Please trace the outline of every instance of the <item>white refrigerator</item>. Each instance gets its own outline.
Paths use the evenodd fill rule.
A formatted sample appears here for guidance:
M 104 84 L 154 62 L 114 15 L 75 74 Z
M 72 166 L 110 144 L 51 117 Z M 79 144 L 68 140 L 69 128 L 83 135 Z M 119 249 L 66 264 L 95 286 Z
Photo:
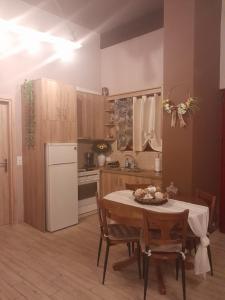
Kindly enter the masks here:
M 78 223 L 78 199 L 77 156 L 77 143 L 48 143 L 45 148 L 46 160 L 46 206 L 46 226 L 48 231 L 52 232 Z

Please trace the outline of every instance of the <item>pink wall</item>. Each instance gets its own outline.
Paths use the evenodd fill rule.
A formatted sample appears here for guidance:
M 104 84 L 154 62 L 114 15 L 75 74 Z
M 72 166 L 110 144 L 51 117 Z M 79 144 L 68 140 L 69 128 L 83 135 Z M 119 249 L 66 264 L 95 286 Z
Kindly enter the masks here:
M 102 86 L 105 86 L 109 88 L 110 94 L 146 89 L 161 86 L 163 82 L 163 28 L 149 33 L 101 50 L 101 80 Z
M 35 9 L 19 0 L 10 0 L 12 1 L 2 0 L 1 5 L 0 18 L 5 19 L 17 18 L 20 25 L 26 26 L 41 31 L 49 31 L 53 34 L 60 37 L 70 39 L 74 36 L 78 39 L 83 38 L 83 47 L 77 51 L 73 62 L 64 63 L 59 60 L 53 61 L 52 63 L 44 64 L 48 58 L 52 55 L 52 51 L 48 45 L 44 44 L 39 54 L 33 56 L 24 51 L 8 57 L 0 57 L 0 98 L 12 98 L 13 106 L 13 119 L 14 127 L 13 138 L 14 164 L 16 171 L 14 175 L 15 187 L 15 200 L 19 210 L 19 214 L 15 218 L 19 221 L 23 220 L 22 176 L 22 166 L 16 166 L 16 156 L 21 155 L 21 115 L 20 92 L 20 85 L 27 79 L 36 79 L 42 77 L 50 78 L 74 85 L 74 87 L 79 86 L 94 91 L 100 92 L 100 39 L 98 34 L 89 32 L 88 30 L 65 21 L 54 15 L 48 13 L 39 9 Z

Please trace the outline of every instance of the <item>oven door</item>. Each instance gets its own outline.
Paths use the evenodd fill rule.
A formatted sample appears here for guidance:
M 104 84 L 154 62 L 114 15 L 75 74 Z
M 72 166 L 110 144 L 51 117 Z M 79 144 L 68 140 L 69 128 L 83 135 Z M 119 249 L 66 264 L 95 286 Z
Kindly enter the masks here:
M 97 181 L 92 181 L 90 182 L 80 182 L 78 186 L 78 200 L 84 200 L 84 199 L 96 197 L 96 193 L 98 192 L 98 185 Z
M 85 183 L 85 181 L 79 182 L 78 189 L 78 205 L 79 215 L 93 211 L 94 211 L 97 209 L 96 198 L 96 194 L 98 191 L 98 185 L 99 187 L 98 181 L 88 181 L 88 179 Z

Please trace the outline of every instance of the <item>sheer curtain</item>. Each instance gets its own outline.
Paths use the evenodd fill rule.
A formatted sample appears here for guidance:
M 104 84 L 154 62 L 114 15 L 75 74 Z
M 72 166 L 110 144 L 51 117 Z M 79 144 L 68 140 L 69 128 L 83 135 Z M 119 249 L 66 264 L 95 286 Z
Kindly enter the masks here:
M 143 151 L 148 144 L 154 151 L 162 151 L 162 110 L 161 97 L 157 94 L 149 96 L 143 96 L 139 98 L 137 97 L 133 97 L 133 120 L 134 124 L 133 133 L 133 151 Z

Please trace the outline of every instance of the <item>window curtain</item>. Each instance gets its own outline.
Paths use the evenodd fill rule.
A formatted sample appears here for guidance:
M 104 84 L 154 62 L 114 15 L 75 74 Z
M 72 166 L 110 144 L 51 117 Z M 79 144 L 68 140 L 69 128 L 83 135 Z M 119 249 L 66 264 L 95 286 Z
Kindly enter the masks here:
M 161 98 L 158 94 L 154 94 L 156 95 L 137 97 L 133 97 L 133 121 L 135 125 L 133 131 L 133 151 L 144 151 L 148 144 L 153 150 L 162 152 L 162 109 Z
M 119 99 L 115 101 L 114 108 L 114 116 L 116 125 L 117 139 L 117 149 L 121 151 L 128 150 L 132 150 L 133 140 L 133 101 L 132 97 L 128 97 L 130 98 Z

